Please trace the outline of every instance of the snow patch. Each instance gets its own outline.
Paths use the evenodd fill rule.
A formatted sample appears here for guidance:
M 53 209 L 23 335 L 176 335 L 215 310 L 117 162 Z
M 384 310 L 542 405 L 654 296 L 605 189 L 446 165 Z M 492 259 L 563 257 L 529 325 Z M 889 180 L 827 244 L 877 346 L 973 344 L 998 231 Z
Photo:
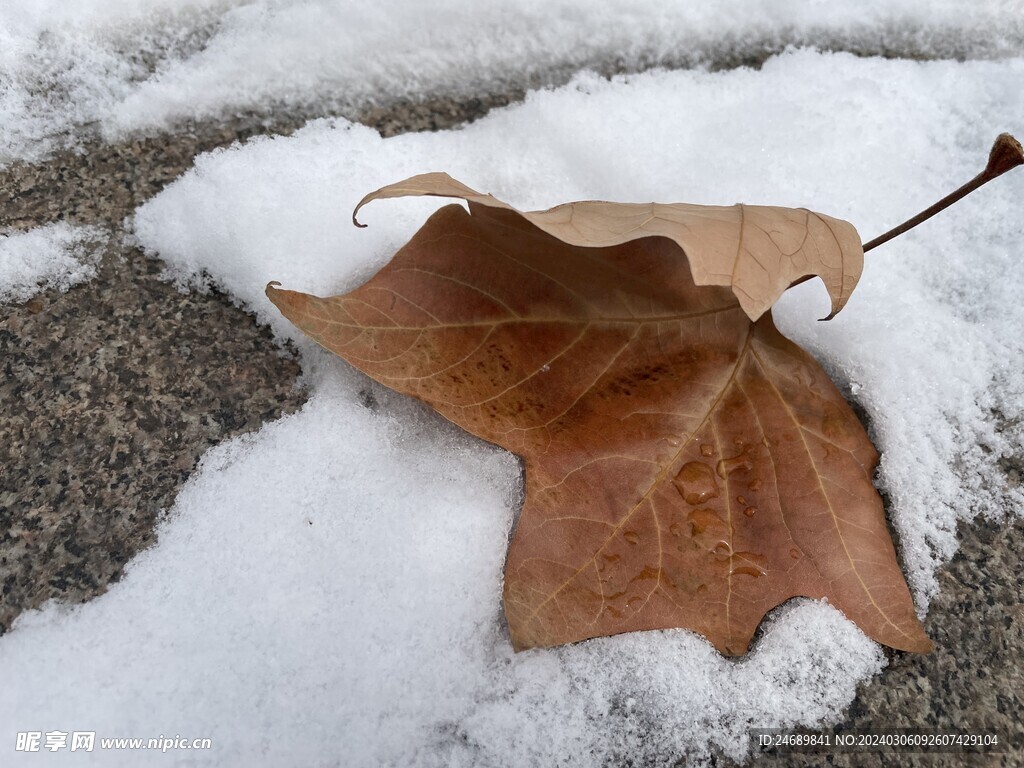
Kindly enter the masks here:
M 25 231 L 12 231 L 0 232 L 0 303 L 20 303 L 45 290 L 54 288 L 62 292 L 95 276 L 101 248 L 106 239 L 104 230 L 93 227 L 78 227 L 60 222 Z
M 95 129 L 108 139 L 164 130 L 187 119 L 216 119 L 249 112 L 265 114 L 278 107 L 309 115 L 354 114 L 365 107 L 433 95 L 466 97 L 558 82 L 585 66 L 612 71 L 690 65 L 732 66 L 758 60 L 789 45 L 843 49 L 863 53 L 932 58 L 1018 56 L 1024 47 L 1024 17 L 1019 0 L 979 0 L 968 5 L 956 0 L 875 0 L 842 4 L 816 1 L 726 0 L 702 3 L 560 0 L 527 0 L 482 4 L 468 0 L 380 0 L 373 4 L 317 0 L 85 0 L 75 3 L 33 0 L 7 0 L 0 8 L 0 165 L 16 159 L 36 160 L 58 148 L 75 147 Z

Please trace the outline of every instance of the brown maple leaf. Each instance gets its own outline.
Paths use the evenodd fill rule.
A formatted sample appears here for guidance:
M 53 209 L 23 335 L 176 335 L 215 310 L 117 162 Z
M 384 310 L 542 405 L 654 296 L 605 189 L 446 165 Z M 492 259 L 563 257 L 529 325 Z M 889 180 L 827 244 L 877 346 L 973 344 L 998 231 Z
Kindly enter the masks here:
M 440 209 L 373 279 L 344 296 L 320 298 L 268 286 L 267 293 L 283 314 L 317 342 L 390 388 L 417 397 L 466 430 L 521 456 L 526 465 L 526 496 L 505 563 L 504 605 L 515 649 L 547 646 L 629 631 L 681 627 L 702 633 L 724 654 L 743 654 L 764 614 L 792 596 L 825 597 L 874 639 L 895 648 L 921 652 L 931 649 L 904 581 L 872 478 L 878 456 L 857 417 L 813 358 L 779 333 L 766 311 L 786 287 L 809 273 L 822 276 L 838 312 L 856 283 L 864 259 L 859 237 L 851 224 L 800 209 L 577 203 L 525 214 L 440 174 L 428 174 L 383 189 L 366 198 L 432 193 L 465 198 L 471 212 L 455 204 Z

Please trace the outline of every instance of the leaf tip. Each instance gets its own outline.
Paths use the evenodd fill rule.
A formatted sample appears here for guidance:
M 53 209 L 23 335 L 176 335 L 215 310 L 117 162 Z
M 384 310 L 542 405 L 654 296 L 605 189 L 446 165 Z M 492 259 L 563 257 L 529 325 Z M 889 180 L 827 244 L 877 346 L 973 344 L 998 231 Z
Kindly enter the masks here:
M 376 198 L 380 190 L 375 191 L 367 194 L 360 200 L 353 210 L 352 215 L 352 222 L 355 227 L 360 228 L 367 228 L 367 226 L 358 221 L 358 213 L 365 204 Z
M 879 632 L 867 632 L 868 636 L 877 642 L 903 652 L 926 654 L 934 650 L 934 644 L 925 631 L 924 627 L 919 618 L 912 612 L 895 624 L 891 623 Z
M 919 626 L 911 638 L 909 642 L 897 644 L 885 643 L 897 649 L 905 652 L 927 654 L 934 650 L 934 645 L 932 641 L 925 633 L 922 627 Z
M 287 315 L 285 308 L 287 301 L 288 294 L 292 293 L 281 288 L 281 283 L 275 280 L 268 283 L 265 289 L 265 295 L 282 313 Z

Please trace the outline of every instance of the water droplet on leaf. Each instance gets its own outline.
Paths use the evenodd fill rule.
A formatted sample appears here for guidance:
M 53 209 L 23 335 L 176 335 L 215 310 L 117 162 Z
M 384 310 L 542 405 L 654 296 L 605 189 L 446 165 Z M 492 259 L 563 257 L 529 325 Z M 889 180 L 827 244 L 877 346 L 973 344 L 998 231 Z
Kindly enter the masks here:
M 730 558 L 730 573 L 734 575 L 747 575 L 756 578 L 767 574 L 767 558 L 763 555 L 758 553 L 746 551 L 741 551 L 733 554 Z
M 710 467 L 702 462 L 689 462 L 683 466 L 673 481 L 677 489 L 687 503 L 692 505 L 696 505 L 719 496 L 719 489 L 713 473 Z
M 747 575 L 756 578 L 763 575 L 761 571 L 753 566 L 742 565 L 732 568 L 731 573 L 733 575 Z
M 719 461 L 717 465 L 717 474 L 724 479 L 730 474 L 738 470 L 750 470 L 753 466 L 747 450 L 733 457 Z

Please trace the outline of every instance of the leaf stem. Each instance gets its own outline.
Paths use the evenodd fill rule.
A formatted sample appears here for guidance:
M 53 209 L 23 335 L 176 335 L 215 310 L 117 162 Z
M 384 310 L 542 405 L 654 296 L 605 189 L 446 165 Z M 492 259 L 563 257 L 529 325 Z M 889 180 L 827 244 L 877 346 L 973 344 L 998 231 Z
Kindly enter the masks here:
M 863 251 L 867 252 L 876 247 L 883 244 L 920 224 L 990 181 L 1015 167 L 1024 164 L 1024 151 L 1019 141 L 1006 132 L 998 136 L 994 143 L 985 169 L 973 179 L 910 219 L 863 245 Z

